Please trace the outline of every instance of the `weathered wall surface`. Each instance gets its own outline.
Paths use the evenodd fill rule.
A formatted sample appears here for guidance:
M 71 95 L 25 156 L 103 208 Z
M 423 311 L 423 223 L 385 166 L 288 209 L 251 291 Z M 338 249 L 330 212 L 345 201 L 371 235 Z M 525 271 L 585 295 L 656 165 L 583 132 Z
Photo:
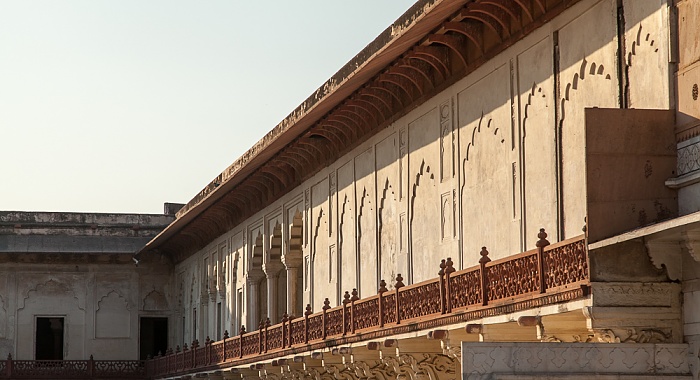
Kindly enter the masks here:
M 677 62 L 677 70 L 675 74 L 676 86 L 676 137 L 678 153 L 678 159 L 677 178 L 669 182 L 670 186 L 678 189 L 679 203 L 679 212 L 683 215 L 692 213 L 700 210 L 700 145 L 700 41 L 700 33 L 697 26 L 700 21 L 700 5 L 695 1 L 682 0 L 677 2 L 678 34 L 678 49 L 677 56 L 672 56 Z
M 255 327 L 267 314 L 264 265 L 279 261 L 272 252 L 272 226 L 281 223 L 281 261 L 297 264 L 301 278 L 287 274 L 286 284 L 278 287 L 280 294 L 297 285 L 299 295 L 318 312 L 327 297 L 332 307 L 342 301 L 344 292 L 357 288 L 360 298 L 375 294 L 380 280 L 384 279 L 390 289 L 399 273 L 408 284 L 436 277 L 440 258 L 452 257 L 459 269 L 477 264 L 482 245 L 488 247 L 492 260 L 533 248 L 539 228 L 546 228 L 552 241 L 581 235 L 586 211 L 584 108 L 629 106 L 666 109 L 669 105 L 668 16 L 664 1 L 624 1 L 620 10 L 614 0 L 581 1 L 458 82 L 411 111 L 295 189 L 179 265 L 179 288 L 190 289 L 191 299 L 183 305 L 184 326 L 193 326 L 192 311 L 206 285 L 199 277 L 226 266 L 225 295 L 221 297 L 226 320 L 223 328 L 238 330 L 241 324 Z M 287 296 L 285 309 L 278 303 L 277 317 L 285 310 L 300 317 L 303 305 Z M 221 246 L 227 247 L 218 262 L 204 259 Z M 618 12 L 623 11 L 626 24 L 618 24 Z M 620 45 L 632 55 L 620 54 Z M 202 330 L 216 336 L 209 326 Z M 652 83 L 658 91 L 648 91 Z
M 9 212 L 0 212 L 0 358 L 11 353 L 15 359 L 26 360 L 35 358 L 36 317 L 64 317 L 64 358 L 85 360 L 91 355 L 96 359 L 139 359 L 139 318 L 145 316 L 169 317 L 171 293 L 170 267 L 167 262 L 150 263 L 142 262 L 138 268 L 130 257 L 174 218 L 160 215 Z
M 684 341 L 689 343 L 689 356 L 691 359 L 691 366 L 695 378 L 700 378 L 700 253 L 689 247 L 689 254 L 683 255 L 682 259 L 683 275 L 682 287 L 683 303 L 683 321 Z
M 36 335 L 36 317 L 64 317 L 64 358 L 83 360 L 92 355 L 97 359 L 139 359 L 139 316 L 169 316 L 169 277 L 166 272 L 159 276 L 155 268 L 148 274 L 145 270 L 135 271 L 131 264 L 119 265 L 77 265 L 73 264 L 53 265 L 4 264 L 0 273 L 0 290 L 2 301 L 0 324 L 0 354 L 6 357 L 9 352 L 17 359 L 34 359 Z
M 595 107 L 614 108 L 618 106 L 618 87 L 616 54 L 617 50 L 616 21 L 616 7 L 614 1 L 602 1 L 588 10 L 579 17 L 564 25 L 559 32 L 560 74 L 561 93 L 558 99 L 560 114 L 560 124 L 562 147 L 562 185 L 563 234 L 568 237 L 579 235 L 584 225 L 586 188 L 585 179 L 581 174 L 585 172 L 585 136 L 583 127 L 585 120 L 584 111 L 586 107 Z M 590 27 L 596 25 L 595 29 Z

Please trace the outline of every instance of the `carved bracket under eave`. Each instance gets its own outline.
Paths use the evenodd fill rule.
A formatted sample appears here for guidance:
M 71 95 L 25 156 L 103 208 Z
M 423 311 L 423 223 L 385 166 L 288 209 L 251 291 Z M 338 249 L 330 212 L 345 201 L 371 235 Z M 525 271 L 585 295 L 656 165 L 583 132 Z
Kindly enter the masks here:
M 645 242 L 648 254 L 654 266 L 660 269 L 666 268 L 668 278 L 674 281 L 680 280 L 682 275 L 682 248 L 680 242 L 677 240 L 655 240 L 647 239 Z
M 660 269 L 666 268 L 668 276 L 672 280 L 681 280 L 682 272 L 683 249 L 685 248 L 695 261 L 700 262 L 700 231 L 692 230 L 681 232 L 677 238 L 670 237 L 666 237 L 658 239 L 648 238 L 645 242 L 648 254 L 654 266 Z
M 700 262 L 700 231 L 686 231 L 681 234 L 683 238 L 682 243 L 688 251 L 691 256 L 695 261 Z

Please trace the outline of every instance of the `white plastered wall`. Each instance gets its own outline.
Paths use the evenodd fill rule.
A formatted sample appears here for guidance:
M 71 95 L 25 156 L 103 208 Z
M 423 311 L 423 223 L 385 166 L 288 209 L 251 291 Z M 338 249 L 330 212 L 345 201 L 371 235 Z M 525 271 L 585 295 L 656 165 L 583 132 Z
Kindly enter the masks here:
M 487 246 L 492 260 L 534 248 L 538 228 L 546 227 L 551 242 L 581 234 L 585 216 L 584 107 L 618 107 L 620 103 L 620 80 L 618 67 L 617 10 L 616 0 L 583 0 L 467 76 L 414 109 L 366 141 L 178 266 L 177 271 L 196 274 L 202 271 L 192 270 L 215 245 L 228 241 L 227 259 L 235 275 L 227 289 L 231 330 L 248 320 L 248 310 L 239 311 L 235 304 L 240 291 L 243 305 L 248 305 L 248 274 L 253 232 L 269 223 L 271 215 L 283 214 L 283 256 L 289 249 L 290 220 L 297 211 L 303 215 L 303 280 L 299 288 L 303 295 L 303 304 L 310 303 L 317 312 L 327 297 L 333 307 L 342 301 L 344 291 L 357 288 L 361 298 L 375 294 L 379 280 L 384 279 L 390 288 L 400 272 L 406 284 L 436 277 L 441 258 L 452 257 L 458 269 L 478 264 L 480 247 Z M 629 25 L 625 32 L 627 47 L 642 25 L 642 40 L 653 39 L 657 48 L 636 47 L 629 75 L 630 103 L 638 107 L 663 108 L 668 106 L 668 70 L 664 64 L 668 32 L 665 2 L 653 0 L 642 6 L 631 0 L 623 3 Z M 657 93 L 647 95 L 649 82 L 665 83 Z M 193 300 L 185 309 L 191 313 L 198 291 L 191 290 Z M 666 68 L 659 70 L 643 70 L 646 66 Z M 194 279 L 193 287 L 202 282 Z

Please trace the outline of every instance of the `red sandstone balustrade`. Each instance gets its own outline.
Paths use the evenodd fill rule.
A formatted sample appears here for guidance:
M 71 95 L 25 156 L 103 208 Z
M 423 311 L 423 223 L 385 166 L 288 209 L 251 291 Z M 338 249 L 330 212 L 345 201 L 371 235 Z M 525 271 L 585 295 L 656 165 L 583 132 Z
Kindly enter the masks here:
M 58 379 L 62 378 L 81 379 L 147 379 L 147 367 L 145 361 L 133 360 L 94 360 L 91 355 L 90 360 L 13 360 L 10 354 L 6 360 L 0 360 L 0 379 Z
M 530 298 L 534 295 L 568 290 L 587 284 L 589 277 L 586 244 L 583 236 L 549 245 L 544 230 L 540 230 L 536 249 L 497 260 L 491 261 L 488 250 L 483 247 L 478 265 L 457 272 L 450 257 L 440 262 L 437 278 L 406 286 L 400 273 L 392 291 L 388 291 L 384 282 L 380 283 L 377 295 L 360 299 L 356 290 L 346 292 L 341 305 L 331 308 L 327 299 L 321 312 L 313 313 L 309 304 L 302 317 L 284 315 L 280 324 L 270 325 L 268 320 L 263 320 L 256 331 L 246 332 L 243 327 L 239 336 L 231 338 L 226 334 L 222 341 L 209 343 L 200 348 L 196 340 L 190 349 L 185 345 L 181 354 L 177 352 L 148 361 L 149 376 L 161 377 L 167 374 L 181 374 L 229 363 L 234 365 L 242 360 L 249 360 L 262 354 L 282 355 L 290 348 L 297 352 L 327 339 L 362 339 L 361 334 L 372 331 L 395 328 L 403 324 L 439 319 L 446 314 L 465 313 Z

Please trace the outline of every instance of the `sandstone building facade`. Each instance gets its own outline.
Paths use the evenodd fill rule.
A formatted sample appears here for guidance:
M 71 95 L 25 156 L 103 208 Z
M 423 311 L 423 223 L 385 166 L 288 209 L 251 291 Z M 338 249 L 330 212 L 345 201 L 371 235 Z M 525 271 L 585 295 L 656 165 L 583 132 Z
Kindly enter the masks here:
M 528 305 L 479 312 L 454 325 L 443 321 L 442 329 L 456 338 L 448 346 L 470 341 L 500 342 L 484 353 L 485 346 L 463 346 L 473 353 L 459 364 L 465 376 L 491 371 L 517 372 L 515 368 L 477 365 L 471 359 L 519 349 L 515 342 L 544 341 L 588 345 L 563 347 L 583 354 L 602 343 L 677 344 L 664 348 L 685 359 L 676 375 L 697 374 L 698 336 L 698 260 L 694 252 L 697 223 L 696 146 L 700 102 L 698 98 L 697 2 L 661 0 L 485 1 L 420 1 L 180 211 L 177 220 L 145 247 L 140 256 L 156 250 L 173 258 L 177 308 L 172 311 L 182 322 L 175 333 L 183 344 L 247 331 L 234 341 L 242 345 L 258 336 L 249 332 L 281 328 L 291 336 L 296 318 L 323 312 L 319 328 L 327 338 L 334 309 L 393 289 L 394 284 L 413 286 L 437 277 L 440 261 L 449 257 L 455 271 L 478 266 L 483 256 L 495 262 L 556 242 L 584 242 L 586 259 L 577 266 L 563 259 L 558 272 L 576 279 L 561 289 L 584 282 L 584 291 L 533 301 Z M 362 345 L 384 335 L 382 316 L 362 326 L 370 335 L 330 341 L 328 353 L 305 340 L 307 353 L 294 358 L 303 363 L 321 358 L 316 375 L 361 377 L 352 355 L 340 353 L 369 349 Z M 510 295 L 530 293 L 524 274 L 543 279 L 547 268 L 531 268 L 520 261 L 501 273 L 502 283 L 490 282 L 491 291 Z M 241 347 L 241 359 L 221 368 L 254 368 L 243 377 L 285 374 L 285 368 L 274 357 L 290 358 L 294 350 L 243 360 L 254 352 Z M 422 289 L 412 292 L 419 322 L 428 318 L 430 306 L 420 302 Z M 385 345 L 409 346 L 432 333 L 427 329 Z M 268 352 L 267 335 L 260 334 L 260 353 Z M 578 363 L 565 372 L 586 372 L 588 366 Z M 332 352 L 343 358 L 341 367 L 333 367 Z M 504 296 L 505 304 L 518 305 L 517 298 Z M 586 273 L 581 279 L 570 274 L 583 268 Z M 643 347 L 657 354 L 661 347 Z M 315 376 L 304 364 L 305 376 Z
M 587 378 L 594 374 L 600 378 L 698 378 L 700 362 L 699 148 L 700 144 L 699 47 L 700 2 L 688 0 L 421 0 L 179 211 L 176 219 L 134 256 L 139 261 L 166 260 L 169 268 L 162 289 L 168 305 L 169 351 L 147 364 L 153 378 L 313 378 L 317 379 L 406 378 Z

